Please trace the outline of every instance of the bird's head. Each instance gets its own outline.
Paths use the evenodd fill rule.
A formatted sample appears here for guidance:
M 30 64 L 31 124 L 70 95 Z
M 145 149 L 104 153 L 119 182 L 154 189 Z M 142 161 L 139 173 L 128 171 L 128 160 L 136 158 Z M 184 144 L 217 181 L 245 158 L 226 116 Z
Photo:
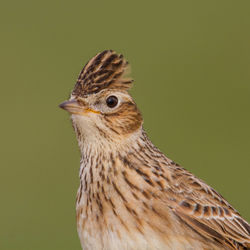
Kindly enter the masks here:
M 131 96 L 129 95 L 128 90 L 132 84 L 132 80 L 126 77 L 128 63 L 122 56 L 117 54 L 114 51 L 108 50 L 98 54 L 87 63 L 81 72 L 69 100 L 62 103 L 60 107 L 71 113 L 71 116 L 74 128 L 79 139 L 92 138 L 112 140 L 124 139 L 137 131 L 141 129 L 143 120 L 141 114 Z

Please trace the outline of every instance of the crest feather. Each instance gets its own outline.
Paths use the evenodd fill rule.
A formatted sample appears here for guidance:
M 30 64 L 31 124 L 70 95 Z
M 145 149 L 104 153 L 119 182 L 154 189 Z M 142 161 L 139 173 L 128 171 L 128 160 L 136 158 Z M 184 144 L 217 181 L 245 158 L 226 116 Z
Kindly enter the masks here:
M 128 62 L 124 59 L 122 55 L 115 52 L 111 50 L 105 50 L 94 57 L 85 65 L 80 74 L 73 90 L 72 95 L 83 97 L 90 94 L 96 93 L 104 89 L 118 89 L 127 90 L 131 87 L 133 80 L 126 77 L 126 73 L 128 73 Z

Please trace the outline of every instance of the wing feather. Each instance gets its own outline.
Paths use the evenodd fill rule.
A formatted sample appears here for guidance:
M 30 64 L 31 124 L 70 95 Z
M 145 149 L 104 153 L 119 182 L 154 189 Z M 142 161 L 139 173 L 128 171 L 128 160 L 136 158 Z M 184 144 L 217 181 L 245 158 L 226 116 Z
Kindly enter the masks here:
M 180 167 L 177 167 L 173 175 L 175 184 L 170 188 L 174 189 L 175 199 L 173 199 L 173 209 L 175 214 L 196 231 L 202 234 L 203 236 L 212 238 L 226 245 L 232 249 L 246 249 L 250 247 L 250 226 L 228 202 L 218 193 L 216 191 L 184 169 Z

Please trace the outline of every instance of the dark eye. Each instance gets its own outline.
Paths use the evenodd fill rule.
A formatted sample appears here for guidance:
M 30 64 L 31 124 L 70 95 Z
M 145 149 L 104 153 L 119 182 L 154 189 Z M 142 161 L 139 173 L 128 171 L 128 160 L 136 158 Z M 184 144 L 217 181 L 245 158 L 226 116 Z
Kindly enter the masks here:
M 118 98 L 115 96 L 110 96 L 106 99 L 106 103 L 108 107 L 113 108 L 118 104 Z

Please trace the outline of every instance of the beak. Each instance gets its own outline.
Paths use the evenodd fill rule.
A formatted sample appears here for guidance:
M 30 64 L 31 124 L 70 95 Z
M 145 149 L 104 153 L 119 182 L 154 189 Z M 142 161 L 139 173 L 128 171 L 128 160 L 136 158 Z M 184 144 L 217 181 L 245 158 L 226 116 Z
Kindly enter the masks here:
M 88 108 L 84 103 L 80 102 L 75 99 L 67 101 L 66 101 L 60 104 L 59 107 L 67 111 L 72 114 L 84 115 L 85 114 L 89 112 L 96 113 L 100 114 L 99 113 L 101 112 Z

